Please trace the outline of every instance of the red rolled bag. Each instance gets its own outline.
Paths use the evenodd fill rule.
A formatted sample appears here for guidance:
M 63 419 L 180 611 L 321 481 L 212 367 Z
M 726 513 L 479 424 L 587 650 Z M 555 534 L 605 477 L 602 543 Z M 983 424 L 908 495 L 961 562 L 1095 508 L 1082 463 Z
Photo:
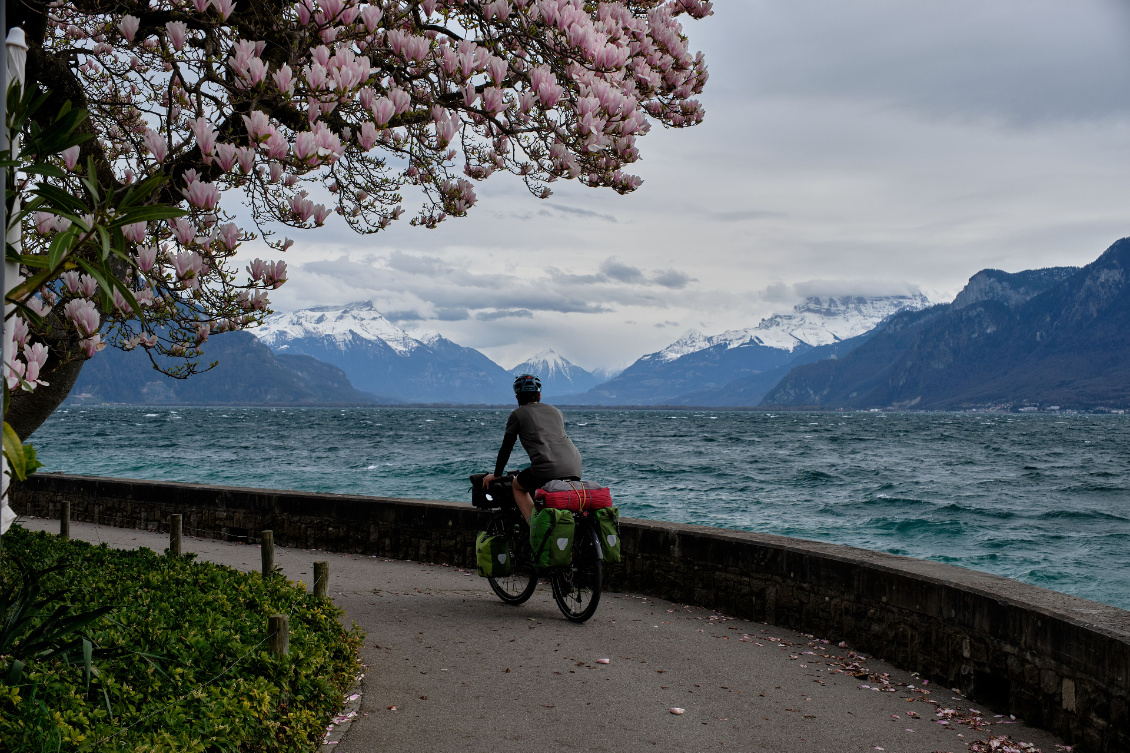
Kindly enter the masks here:
M 606 508 L 613 506 L 610 489 L 591 482 L 576 482 L 555 480 L 536 490 L 534 496 L 536 506 L 575 511 Z

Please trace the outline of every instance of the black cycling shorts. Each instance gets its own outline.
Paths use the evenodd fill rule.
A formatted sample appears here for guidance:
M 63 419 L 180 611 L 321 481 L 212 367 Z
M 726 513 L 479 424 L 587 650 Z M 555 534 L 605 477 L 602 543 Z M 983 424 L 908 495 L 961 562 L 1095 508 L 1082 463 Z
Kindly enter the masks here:
M 518 473 L 516 479 L 519 485 L 528 492 L 532 494 L 535 490 L 540 488 L 550 481 L 562 477 L 556 476 L 548 476 L 534 473 L 530 468 L 526 468 Z M 576 477 L 564 477 L 566 480 L 579 481 L 580 479 Z

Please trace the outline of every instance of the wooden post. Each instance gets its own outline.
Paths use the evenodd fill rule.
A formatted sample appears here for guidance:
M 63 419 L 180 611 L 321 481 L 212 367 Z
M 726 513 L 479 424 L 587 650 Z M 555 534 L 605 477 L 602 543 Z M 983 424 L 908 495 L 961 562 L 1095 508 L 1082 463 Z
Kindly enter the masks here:
M 170 517 L 170 541 L 169 548 L 171 556 L 180 557 L 182 554 L 182 514 L 172 514 Z
M 274 568 L 274 552 L 273 531 L 269 530 L 265 530 L 261 532 L 261 543 L 262 573 L 264 577 L 270 575 Z
M 269 648 L 271 653 L 275 655 L 282 656 L 288 655 L 289 651 L 289 633 L 288 616 L 284 615 L 271 615 L 269 618 Z
M 60 537 L 64 539 L 70 539 L 71 501 L 64 501 L 61 503 L 60 516 Z
M 318 561 L 314 563 L 314 570 L 313 595 L 318 598 L 328 598 L 328 561 Z

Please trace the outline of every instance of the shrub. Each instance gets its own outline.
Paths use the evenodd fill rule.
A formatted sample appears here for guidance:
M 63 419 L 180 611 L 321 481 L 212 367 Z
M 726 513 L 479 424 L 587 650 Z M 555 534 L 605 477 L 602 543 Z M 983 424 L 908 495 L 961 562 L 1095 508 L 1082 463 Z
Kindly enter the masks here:
M 0 593 L 21 573 L 13 560 L 42 572 L 61 566 L 43 575 L 45 592 L 64 591 L 59 600 L 81 613 L 107 605 L 114 608 L 83 630 L 95 648 L 92 672 L 87 672 L 81 657 L 62 655 L 28 663 L 16 684 L 3 684 L 13 659 L 0 655 L 0 750 L 165 751 L 309 751 L 317 749 L 327 724 L 359 672 L 358 652 L 363 636 L 355 625 L 350 631 L 341 626 L 342 609 L 278 575 L 267 577 L 205 562 L 160 555 L 148 549 L 122 551 L 30 532 L 15 526 L 4 537 Z M 267 651 L 267 623 L 270 614 L 290 614 L 290 656 L 276 658 Z

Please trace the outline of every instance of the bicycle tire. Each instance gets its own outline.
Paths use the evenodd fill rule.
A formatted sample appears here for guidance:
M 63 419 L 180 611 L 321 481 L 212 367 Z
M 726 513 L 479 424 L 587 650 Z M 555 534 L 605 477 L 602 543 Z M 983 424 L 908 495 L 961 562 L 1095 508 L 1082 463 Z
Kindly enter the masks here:
M 590 521 L 578 526 L 574 541 L 572 564 L 553 575 L 551 580 L 554 598 L 563 615 L 572 622 L 583 623 L 595 614 L 602 592 L 602 561 L 598 534 Z
M 528 528 L 522 525 L 520 521 L 504 513 L 497 513 L 488 522 L 486 528 L 487 534 L 504 536 L 508 543 L 508 549 L 512 565 L 511 574 L 500 578 L 487 577 L 488 583 L 497 596 L 505 603 L 517 605 L 525 602 L 532 596 L 537 585 L 538 577 L 533 565 L 528 538 Z

